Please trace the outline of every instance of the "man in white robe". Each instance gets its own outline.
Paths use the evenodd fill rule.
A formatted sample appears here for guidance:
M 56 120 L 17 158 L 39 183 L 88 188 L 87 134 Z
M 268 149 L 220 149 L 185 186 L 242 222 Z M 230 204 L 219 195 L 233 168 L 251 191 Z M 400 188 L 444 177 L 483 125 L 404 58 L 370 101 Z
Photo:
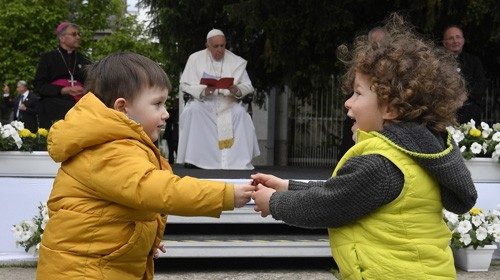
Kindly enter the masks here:
M 181 94 L 187 93 L 193 97 L 185 106 L 179 120 L 179 138 L 177 156 L 177 163 L 188 163 L 204 169 L 253 169 L 251 162 L 252 158 L 260 154 L 254 126 L 251 118 L 241 103 L 237 101 L 254 90 L 246 70 L 247 61 L 225 49 L 226 40 L 223 32 L 217 29 L 212 29 L 207 35 L 206 49 L 197 52 L 190 55 L 180 80 L 180 88 Z M 234 78 L 232 85 L 219 87 L 201 84 L 201 78 L 217 79 L 226 78 Z

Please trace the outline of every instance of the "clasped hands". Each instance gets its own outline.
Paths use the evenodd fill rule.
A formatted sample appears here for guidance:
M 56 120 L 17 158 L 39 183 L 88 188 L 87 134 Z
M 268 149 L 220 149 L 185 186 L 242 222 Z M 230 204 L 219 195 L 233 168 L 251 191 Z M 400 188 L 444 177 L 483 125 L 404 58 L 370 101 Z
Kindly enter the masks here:
M 277 192 L 286 191 L 288 190 L 289 181 L 277 177 L 269 174 L 258 173 L 250 176 L 253 179 L 252 183 L 256 188 L 252 195 L 252 199 L 253 199 L 255 203 L 254 210 L 260 213 L 262 217 L 267 217 L 270 213 L 270 199 L 273 193 Z
M 270 213 L 270 209 L 269 204 L 272 194 L 276 192 L 287 191 L 288 189 L 289 181 L 268 174 L 259 173 L 251 175 L 252 183 L 250 184 L 235 185 L 234 206 L 238 208 L 245 206 L 252 198 L 255 203 L 254 209 L 256 212 L 260 212 L 262 217 L 267 217 Z
M 231 96 L 238 97 L 242 95 L 237 93 L 239 93 L 239 90 L 237 86 L 233 85 L 226 89 L 222 89 L 214 87 L 208 86 L 210 87 L 206 87 L 204 94 L 206 96 L 210 96 L 220 94 L 226 96 L 233 95 Z
M 74 86 L 68 86 L 61 89 L 61 94 L 65 95 L 69 95 L 74 96 L 83 95 L 84 93 L 84 89 L 82 86 L 76 85 Z

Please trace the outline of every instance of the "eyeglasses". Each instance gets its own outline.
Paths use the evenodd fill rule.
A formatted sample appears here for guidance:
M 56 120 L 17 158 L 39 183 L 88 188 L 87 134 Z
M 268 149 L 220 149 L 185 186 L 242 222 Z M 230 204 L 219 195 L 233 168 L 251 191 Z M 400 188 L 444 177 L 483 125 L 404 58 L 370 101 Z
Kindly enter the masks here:
M 81 36 L 81 33 L 76 31 L 75 32 L 69 33 L 65 33 L 65 35 L 70 35 L 74 37 L 79 36 Z

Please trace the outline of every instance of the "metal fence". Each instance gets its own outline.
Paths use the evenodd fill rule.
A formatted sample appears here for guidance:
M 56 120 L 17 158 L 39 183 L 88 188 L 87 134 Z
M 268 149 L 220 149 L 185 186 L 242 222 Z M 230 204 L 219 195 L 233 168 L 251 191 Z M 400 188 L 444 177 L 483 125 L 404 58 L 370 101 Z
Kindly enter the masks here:
M 288 98 L 289 102 L 288 119 L 288 165 L 305 166 L 334 166 L 337 162 L 337 152 L 342 136 L 342 123 L 345 116 L 344 103 L 344 98 L 335 79 L 332 75 L 330 89 L 324 92 L 312 92 L 305 98 L 301 98 L 289 93 Z M 482 120 L 490 124 L 500 122 L 500 77 L 491 80 L 485 94 L 485 111 L 484 109 Z
M 335 81 L 335 77 L 331 76 L 331 89 L 324 92 L 312 92 L 305 98 L 300 98 L 289 94 L 289 99 L 288 138 L 289 142 L 288 153 L 288 165 L 313 166 L 332 166 L 336 163 L 338 147 L 342 136 L 342 123 L 345 116 L 343 109 L 343 97 L 341 92 Z

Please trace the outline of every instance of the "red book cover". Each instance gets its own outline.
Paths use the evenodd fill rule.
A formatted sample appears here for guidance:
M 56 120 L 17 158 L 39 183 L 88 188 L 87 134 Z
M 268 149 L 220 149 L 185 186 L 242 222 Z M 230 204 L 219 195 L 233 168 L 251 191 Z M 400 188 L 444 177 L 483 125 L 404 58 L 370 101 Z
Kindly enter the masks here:
M 209 78 L 201 78 L 200 83 L 200 84 L 209 86 L 221 89 L 227 89 L 231 86 L 233 85 L 234 79 L 235 78 L 229 77 L 224 77 L 219 79 Z

